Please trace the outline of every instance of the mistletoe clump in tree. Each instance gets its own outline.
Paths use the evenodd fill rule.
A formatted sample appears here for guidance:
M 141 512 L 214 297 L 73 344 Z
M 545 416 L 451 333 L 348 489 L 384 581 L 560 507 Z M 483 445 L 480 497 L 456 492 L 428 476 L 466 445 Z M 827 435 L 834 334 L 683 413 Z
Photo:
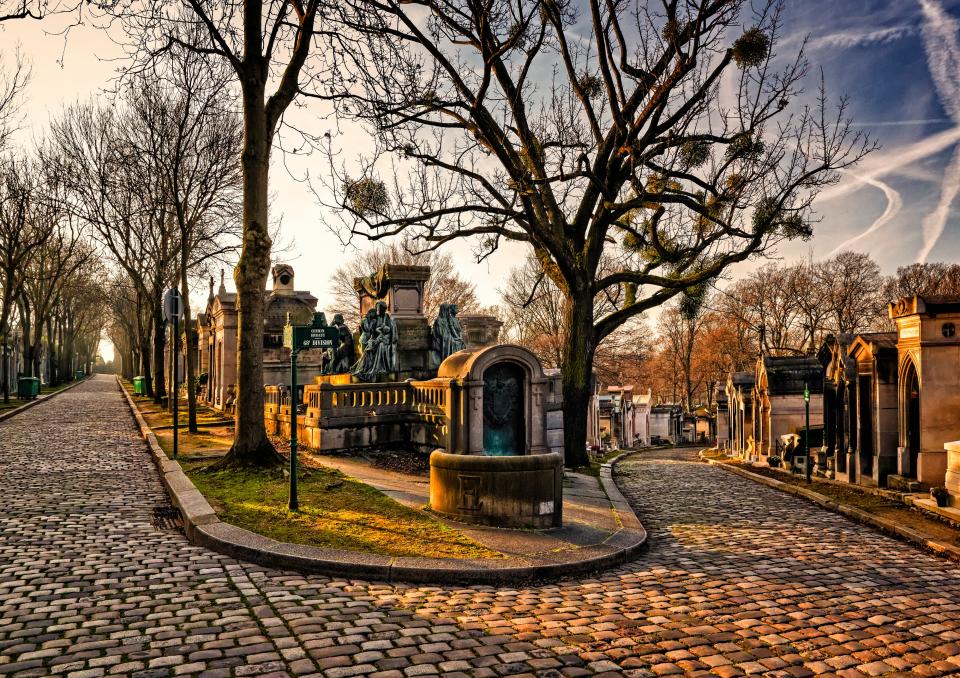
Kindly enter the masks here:
M 338 151 L 330 143 L 329 203 L 345 214 L 345 231 L 377 239 L 405 232 L 430 250 L 458 238 L 473 238 L 480 260 L 507 240 L 529 244 L 543 272 L 564 294 L 563 382 L 567 464 L 585 461 L 586 410 L 593 361 L 598 345 L 625 322 L 719 275 L 727 266 L 764 253 L 787 239 L 810 236 L 814 195 L 871 149 L 871 143 L 846 120 L 845 103 L 829 106 L 822 86 L 810 106 L 797 103 L 808 68 L 802 50 L 788 59 L 775 53 L 781 26 L 781 5 L 772 1 L 758 5 L 736 0 L 694 2 L 626 0 L 480 0 L 344 0 L 336 6 L 341 25 L 328 88 L 342 114 L 365 122 L 375 140 L 375 150 L 352 165 L 335 160 Z M 620 301 L 605 314 L 595 314 L 596 299 L 608 294 Z

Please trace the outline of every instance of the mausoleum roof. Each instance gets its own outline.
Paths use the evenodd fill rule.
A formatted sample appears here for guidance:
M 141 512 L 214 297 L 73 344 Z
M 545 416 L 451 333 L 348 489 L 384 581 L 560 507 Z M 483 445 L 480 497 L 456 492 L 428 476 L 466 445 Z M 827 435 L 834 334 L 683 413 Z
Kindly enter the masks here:
M 769 395 L 795 395 L 802 394 L 805 387 L 809 387 L 811 393 L 823 393 L 823 367 L 815 357 L 809 356 L 764 356 L 762 360 L 762 369 L 766 376 L 766 390 Z

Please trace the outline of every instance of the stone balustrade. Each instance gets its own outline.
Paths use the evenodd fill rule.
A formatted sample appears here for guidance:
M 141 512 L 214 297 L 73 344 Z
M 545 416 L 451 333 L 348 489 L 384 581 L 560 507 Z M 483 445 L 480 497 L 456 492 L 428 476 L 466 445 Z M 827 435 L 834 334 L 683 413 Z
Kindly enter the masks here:
M 449 433 L 448 418 L 453 400 L 450 379 L 434 379 L 426 381 L 345 384 L 315 383 L 304 386 L 302 403 L 304 414 L 298 418 L 298 438 L 304 446 L 320 450 L 327 450 L 384 445 L 410 445 L 431 450 L 445 445 Z M 289 393 L 283 386 L 267 386 L 264 415 L 268 434 L 290 436 L 290 414 Z

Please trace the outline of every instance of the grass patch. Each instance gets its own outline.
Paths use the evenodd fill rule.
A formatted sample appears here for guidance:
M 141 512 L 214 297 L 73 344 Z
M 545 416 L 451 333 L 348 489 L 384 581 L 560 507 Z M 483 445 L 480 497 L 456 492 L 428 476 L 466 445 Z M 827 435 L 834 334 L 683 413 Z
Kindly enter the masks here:
M 421 512 L 404 506 L 371 487 L 326 468 L 305 468 L 299 483 L 300 513 L 292 513 L 287 508 L 289 479 L 281 469 L 269 471 L 226 471 L 215 473 L 204 471 L 205 462 L 182 461 L 184 470 L 224 521 L 280 541 L 393 556 L 456 558 L 498 558 L 502 556 Z
M 389 556 L 412 556 L 450 558 L 502 558 L 503 554 L 490 550 L 425 513 L 405 506 L 371 487 L 329 468 L 303 465 L 299 483 L 300 513 L 287 510 L 289 478 L 282 468 L 265 471 L 228 470 L 217 473 L 205 471 L 212 459 L 222 456 L 233 443 L 234 425 L 210 425 L 191 435 L 186 429 L 186 405 L 183 401 L 179 416 L 179 463 L 223 521 L 283 542 L 357 551 Z M 153 431 L 161 447 L 169 457 L 172 453 L 172 414 L 146 397 L 130 396 Z M 225 416 L 207 407 L 198 406 L 198 423 L 221 422 Z M 132 385 L 125 381 L 124 386 L 132 395 Z

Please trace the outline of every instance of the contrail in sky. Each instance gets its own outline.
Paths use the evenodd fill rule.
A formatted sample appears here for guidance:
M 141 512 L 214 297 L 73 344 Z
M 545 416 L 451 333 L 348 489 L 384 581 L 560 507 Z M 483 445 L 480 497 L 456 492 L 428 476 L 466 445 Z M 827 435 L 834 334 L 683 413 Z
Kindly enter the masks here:
M 865 230 L 859 234 L 843 242 L 828 254 L 828 258 L 847 248 L 855 242 L 877 231 L 890 221 L 899 213 L 903 205 L 902 199 L 899 193 L 887 184 L 871 177 L 862 177 L 848 171 L 844 173 L 850 174 L 868 184 L 882 190 L 887 199 L 887 206 L 883 213 Z
M 879 178 L 951 147 L 960 141 L 960 125 L 922 139 L 914 143 L 877 154 L 870 154 L 858 167 L 857 174 L 853 181 L 841 183 L 826 190 L 819 194 L 818 201 L 838 198 L 860 188 L 867 180 Z
M 960 124 L 960 81 L 956 78 L 960 72 L 960 42 L 958 38 L 960 24 L 943 10 L 935 0 L 919 0 L 924 17 L 922 35 L 930 73 L 943 107 L 955 123 Z M 924 218 L 922 226 L 923 246 L 917 260 L 920 264 L 924 262 L 944 231 L 952 203 L 960 190 L 960 147 L 958 147 L 944 171 L 940 199 L 936 208 Z

